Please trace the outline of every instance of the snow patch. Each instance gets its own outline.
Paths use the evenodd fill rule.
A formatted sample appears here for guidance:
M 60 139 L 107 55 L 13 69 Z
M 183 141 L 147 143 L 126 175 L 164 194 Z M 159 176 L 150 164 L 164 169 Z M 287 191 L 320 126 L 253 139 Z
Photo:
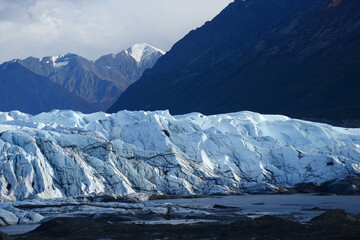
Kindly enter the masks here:
M 57 59 L 61 57 L 61 55 L 57 56 L 53 56 L 51 57 L 51 61 L 52 61 L 54 65 L 55 63 L 57 60 Z
M 139 63 L 141 62 L 143 58 L 154 53 L 159 52 L 163 55 L 165 54 L 165 52 L 146 43 L 141 43 L 143 44 L 136 44 L 131 47 L 126 51 L 125 52 L 135 59 L 136 62 Z
M 51 62 L 54 68 L 59 69 L 64 67 L 68 65 L 69 61 L 69 59 L 63 55 L 58 55 L 60 56 L 54 56 L 50 57 L 50 61 L 45 62 L 48 63 L 50 63 Z
M 56 68 L 60 68 L 64 67 L 68 65 L 69 61 L 65 61 L 63 62 L 58 62 L 54 63 L 54 67 Z

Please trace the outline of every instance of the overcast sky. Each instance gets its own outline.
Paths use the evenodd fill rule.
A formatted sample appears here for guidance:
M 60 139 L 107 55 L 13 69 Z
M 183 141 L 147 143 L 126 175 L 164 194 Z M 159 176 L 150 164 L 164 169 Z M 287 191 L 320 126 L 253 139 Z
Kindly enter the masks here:
M 16 58 L 25 58 L 29 56 L 42 57 L 63 54 L 72 52 L 93 60 L 105 54 L 116 53 L 136 43 L 146 42 L 159 48 L 168 51 L 174 43 L 191 30 L 202 25 L 214 17 L 233 0 L 0 0 L 0 63 Z

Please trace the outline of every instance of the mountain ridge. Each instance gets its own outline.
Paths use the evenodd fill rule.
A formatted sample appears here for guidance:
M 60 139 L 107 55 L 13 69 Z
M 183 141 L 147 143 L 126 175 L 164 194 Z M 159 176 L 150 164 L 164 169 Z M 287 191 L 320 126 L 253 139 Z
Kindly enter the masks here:
M 143 44 L 144 49 L 147 49 L 148 53 L 144 59 L 142 58 L 140 63 L 137 63 L 135 59 L 130 55 L 126 55 L 124 51 L 116 54 L 117 58 L 112 59 L 111 65 L 104 60 L 108 57 L 105 55 L 94 62 L 78 55 L 70 53 L 63 55 L 42 57 L 42 58 L 29 57 L 25 59 L 15 59 L 4 64 L 11 62 L 16 62 L 31 71 L 47 78 L 52 82 L 58 84 L 66 89 L 71 93 L 81 98 L 94 107 L 81 109 L 76 108 L 76 110 L 80 110 L 84 112 L 92 112 L 95 106 L 95 111 L 104 111 L 125 91 L 127 87 L 140 78 L 143 72 L 148 68 L 152 67 L 158 59 L 162 56 L 163 52 L 147 44 Z

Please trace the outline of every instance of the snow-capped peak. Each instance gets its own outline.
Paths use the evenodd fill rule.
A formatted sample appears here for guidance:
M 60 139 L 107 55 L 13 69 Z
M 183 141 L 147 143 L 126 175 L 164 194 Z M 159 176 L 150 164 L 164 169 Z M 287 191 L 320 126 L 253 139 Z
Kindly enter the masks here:
M 146 43 L 141 43 L 143 44 L 136 44 L 131 47 L 126 51 L 125 52 L 135 59 L 136 63 L 140 63 L 142 59 L 149 55 L 154 53 L 159 52 L 163 55 L 165 52 Z

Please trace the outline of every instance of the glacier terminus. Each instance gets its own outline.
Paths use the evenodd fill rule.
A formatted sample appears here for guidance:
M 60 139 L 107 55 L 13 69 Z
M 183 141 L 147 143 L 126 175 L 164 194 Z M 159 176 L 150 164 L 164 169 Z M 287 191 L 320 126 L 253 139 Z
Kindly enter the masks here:
M 2 201 L 13 201 L 31 198 L 46 199 L 97 194 L 130 194 L 137 193 L 177 195 L 196 195 L 256 193 L 274 193 L 306 183 L 326 184 L 339 182 L 350 177 L 360 176 L 360 129 L 348 129 L 294 119 L 279 115 L 263 115 L 251 112 L 244 112 L 207 116 L 197 113 L 173 116 L 168 111 L 138 112 L 123 111 L 113 114 L 102 113 L 84 114 L 79 112 L 54 110 L 54 111 L 33 116 L 16 111 L 0 113 L 0 184 Z M 357 186 L 349 184 L 347 191 L 358 191 Z

